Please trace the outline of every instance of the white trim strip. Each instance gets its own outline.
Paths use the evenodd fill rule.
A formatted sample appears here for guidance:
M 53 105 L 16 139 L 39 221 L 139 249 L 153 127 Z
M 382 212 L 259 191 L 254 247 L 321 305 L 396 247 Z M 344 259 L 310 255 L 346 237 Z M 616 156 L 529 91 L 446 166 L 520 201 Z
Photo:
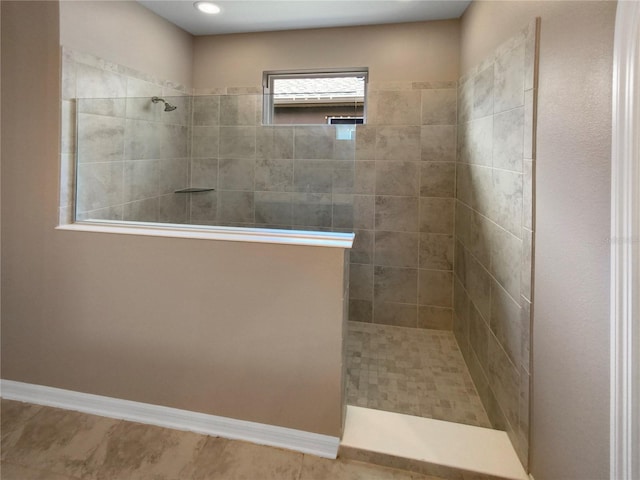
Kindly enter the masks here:
M 640 476 L 640 373 L 640 300 L 638 294 L 640 290 L 640 2 L 620 1 L 617 6 L 614 47 L 613 76 L 612 156 L 611 269 L 611 308 L 610 312 L 611 332 L 610 470 L 610 480 L 637 480 Z
M 276 426 L 234 419 L 167 407 L 108 397 L 7 380 L 0 380 L 0 396 L 5 399 L 25 402 L 81 412 L 96 415 L 174 429 L 190 431 L 207 435 L 246 441 L 257 444 L 282 448 L 332 459 L 337 457 L 340 438 Z
M 355 233 L 325 232 L 293 231 L 251 228 L 191 225 L 165 224 L 154 224 L 131 222 L 124 224 L 120 222 L 103 221 L 99 223 L 79 223 L 57 226 L 56 230 L 117 234 L 180 238 L 226 241 L 275 244 L 328 247 L 348 249 L 352 248 L 355 237 Z
M 373 462 L 390 466 L 399 459 L 409 470 L 446 478 L 464 478 L 529 480 L 523 467 L 506 432 L 492 429 L 397 413 L 352 406 L 347 406 L 346 420 L 341 447 L 346 458 L 351 453 L 347 449 L 363 452 L 371 458 Z

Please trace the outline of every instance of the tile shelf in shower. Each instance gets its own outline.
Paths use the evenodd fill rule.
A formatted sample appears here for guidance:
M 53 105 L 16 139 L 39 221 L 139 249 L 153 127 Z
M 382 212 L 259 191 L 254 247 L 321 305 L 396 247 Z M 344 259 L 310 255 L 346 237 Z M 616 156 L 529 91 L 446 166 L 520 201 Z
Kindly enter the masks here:
M 180 189 L 173 192 L 176 193 L 200 193 L 204 192 L 215 191 L 215 189 L 213 188 L 186 188 L 184 189 Z

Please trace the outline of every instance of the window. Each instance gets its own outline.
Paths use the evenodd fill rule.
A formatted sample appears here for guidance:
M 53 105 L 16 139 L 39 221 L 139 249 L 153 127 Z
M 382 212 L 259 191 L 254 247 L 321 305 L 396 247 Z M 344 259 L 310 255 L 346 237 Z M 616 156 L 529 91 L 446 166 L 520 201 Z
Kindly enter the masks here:
M 263 81 L 264 91 L 264 124 L 364 124 L 366 113 L 365 99 L 368 68 L 357 69 L 285 72 L 265 72 Z

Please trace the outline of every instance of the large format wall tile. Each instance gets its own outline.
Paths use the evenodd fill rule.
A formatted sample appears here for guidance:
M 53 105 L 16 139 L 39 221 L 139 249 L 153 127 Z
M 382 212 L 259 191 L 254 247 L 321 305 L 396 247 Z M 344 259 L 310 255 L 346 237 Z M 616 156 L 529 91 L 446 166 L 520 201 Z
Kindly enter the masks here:
M 314 227 L 317 229 L 326 229 L 331 228 L 332 222 L 332 199 L 330 193 L 297 193 L 293 195 L 293 223 L 294 227 Z
M 256 129 L 256 158 L 260 160 L 268 160 L 293 159 L 293 149 L 294 145 L 293 141 L 294 127 L 268 126 L 263 126 Z
M 220 134 L 218 127 L 202 126 L 193 126 L 191 130 L 192 134 L 192 139 L 191 154 L 192 158 L 200 158 L 204 157 L 213 158 L 217 158 L 219 154 Z
M 473 99 L 471 106 L 471 119 L 476 119 L 492 115 L 494 107 L 494 70 L 492 66 L 482 71 L 474 77 L 472 84 Z
M 414 270 L 441 270 L 445 274 L 423 275 L 423 284 L 434 282 L 428 290 L 436 297 L 438 291 L 451 291 L 453 260 L 453 198 L 455 193 L 456 127 L 456 86 L 454 82 L 416 82 L 371 85 L 368 110 L 368 124 L 356 128 L 355 166 L 353 170 L 354 220 L 357 236 L 351 255 L 352 261 L 371 265 L 375 268 L 392 267 Z M 373 303 L 352 305 L 353 314 L 367 321 L 412 327 L 450 329 L 454 326 L 450 299 L 446 307 L 434 304 L 417 306 L 417 278 L 404 286 L 410 289 L 407 298 L 387 298 L 384 289 L 374 290 Z
M 123 203 L 124 162 L 110 162 L 108 163 L 90 163 L 78 165 L 78 173 L 77 212 L 86 212 L 105 208 Z
M 501 112 L 524 105 L 524 73 L 525 69 L 524 65 L 525 47 L 524 43 L 519 43 L 516 47 L 503 53 L 497 57 L 494 67 L 494 93 L 495 91 L 494 110 L 495 113 Z
M 255 224 L 277 225 L 281 228 L 285 228 L 289 226 L 293 223 L 293 201 L 291 193 L 277 192 L 261 192 L 255 191 Z
M 417 326 L 417 306 L 414 304 L 409 304 L 389 302 L 384 302 L 377 299 L 375 300 L 373 310 L 373 323 L 416 328 Z
M 124 165 L 124 202 L 130 202 L 158 196 L 159 174 L 159 160 L 139 160 L 137 161 L 127 161 Z
M 532 21 L 523 31 L 508 40 L 476 67 L 460 79 L 458 91 L 458 132 L 455 235 L 457 240 L 454 258 L 454 330 L 489 417 L 494 427 L 506 430 L 525 468 L 528 460 L 529 372 L 533 255 L 535 144 L 535 79 L 536 21 Z
M 456 89 L 430 89 L 422 91 L 422 125 L 456 125 Z
M 493 284 L 491 294 L 491 314 L 490 323 L 491 329 L 512 363 L 516 365 L 520 362 L 522 333 L 521 330 L 521 318 L 520 305 L 515 301 L 497 284 Z
M 88 66 L 81 63 L 76 63 L 76 98 L 104 99 L 101 103 L 91 101 L 90 105 L 101 105 L 103 109 L 101 112 L 84 112 L 87 113 L 100 113 L 105 115 L 120 116 L 124 116 L 125 112 L 125 103 L 116 99 L 126 97 L 126 90 L 127 78 L 116 73 Z
M 146 121 L 127 119 L 125 123 L 125 133 L 124 160 L 160 159 L 160 136 L 157 124 Z
M 220 97 L 220 125 L 256 125 L 257 121 L 257 108 L 259 96 L 254 95 L 225 95 Z
M 429 162 L 454 162 L 456 159 L 456 135 L 457 129 L 455 125 L 426 125 L 421 127 L 421 160 Z
M 420 268 L 428 269 L 453 271 L 453 258 L 454 244 L 452 235 L 423 233 L 420 234 L 419 255 L 419 264 Z
M 487 206 L 485 210 L 491 219 L 516 236 L 520 235 L 522 224 L 523 198 L 523 186 L 522 182 L 523 176 L 519 173 L 495 169 L 492 171 L 492 191 L 494 194 L 492 200 Z
M 375 155 L 375 160 L 394 161 L 420 161 L 421 157 L 421 153 L 420 126 L 382 126 L 377 128 Z
M 221 190 L 241 190 L 254 191 L 254 181 L 255 161 L 244 159 L 220 159 L 218 166 L 218 188 Z
M 333 159 L 334 153 L 335 131 L 335 127 L 331 126 L 300 126 L 295 128 L 294 139 L 294 158 L 299 159 Z
M 158 197 L 158 217 L 157 221 L 163 223 L 186 223 L 188 216 L 187 207 L 188 207 L 186 195 L 179 195 L 169 194 Z
M 158 163 L 158 191 L 159 195 L 171 194 L 177 190 L 186 188 L 189 184 L 189 161 L 185 158 L 179 158 L 173 159 L 160 160 Z
M 123 208 L 123 221 L 150 222 L 158 222 L 158 197 L 153 198 L 147 198 L 142 200 L 138 200 L 125 204 Z
M 457 145 L 458 151 L 458 161 L 464 163 L 468 163 L 487 166 L 492 166 L 493 146 L 492 138 L 494 125 L 493 119 L 490 115 L 458 126 L 458 141 Z
M 446 308 L 431 306 L 418 306 L 418 320 L 417 327 L 421 328 L 452 331 L 453 326 L 453 312 L 451 308 Z
M 408 267 L 415 267 L 418 263 L 418 259 L 420 238 L 418 233 L 394 232 L 377 231 L 375 234 L 375 245 L 374 256 L 376 265 L 385 266 Z
M 373 300 L 373 265 L 353 264 L 350 267 L 350 298 L 365 300 Z
M 232 191 L 220 191 L 218 194 L 217 205 L 218 203 L 218 217 L 219 221 L 227 223 L 254 223 L 254 192 Z
M 190 205 L 190 209 L 189 213 L 190 223 L 210 225 L 216 225 L 218 222 L 218 192 L 210 191 L 208 192 L 204 192 L 189 194 Z
M 193 126 L 212 126 L 220 124 L 220 96 L 215 95 L 213 96 L 197 96 L 193 97 Z
M 158 127 L 160 138 L 160 158 L 164 159 L 183 158 L 188 158 L 190 149 L 189 146 L 189 128 L 182 125 L 162 125 Z
M 417 232 L 419 223 L 418 206 L 418 198 L 412 197 L 375 196 L 375 230 Z
M 293 186 L 293 182 L 294 164 L 293 160 L 264 158 L 257 160 L 255 167 L 255 191 L 263 191 L 286 192 L 291 190 Z
M 376 178 L 375 191 L 377 195 L 413 196 L 417 196 L 419 185 L 419 163 L 415 162 L 377 162 L 375 167 L 376 169 Z
M 417 125 L 421 123 L 421 90 L 393 91 L 371 91 L 367 99 L 367 119 L 369 124 L 376 125 Z
M 256 152 L 256 128 L 243 126 L 225 126 L 220 128 L 220 140 L 219 153 L 220 157 L 233 158 L 255 158 Z
M 455 200 L 451 198 L 441 198 L 423 197 L 419 199 L 420 205 L 420 214 L 419 223 L 421 232 L 430 233 L 453 234 L 454 220 L 454 208 Z
M 330 193 L 332 190 L 333 176 L 333 163 L 328 160 L 294 160 L 294 188 L 296 192 L 317 193 Z
M 453 198 L 455 193 L 455 163 L 444 163 L 426 162 L 421 165 L 420 172 L 420 196 L 425 197 L 438 197 Z
M 510 170 L 518 172 L 522 172 L 523 153 L 524 111 L 523 107 L 518 107 L 494 116 L 493 135 L 493 167 Z
M 452 272 L 445 271 L 427 270 L 419 269 L 419 284 L 418 301 L 420 305 L 428 305 L 444 307 L 452 307 L 453 286 L 452 281 Z
M 376 266 L 374 269 L 374 294 L 377 302 L 390 302 L 412 304 L 417 304 L 418 269 L 402 268 Z
M 98 115 L 84 114 L 82 113 L 78 115 L 78 131 L 77 129 L 78 142 L 77 149 L 78 161 L 82 163 L 91 162 L 99 162 L 122 161 L 122 154 L 124 146 L 124 135 L 125 127 L 123 118 Z

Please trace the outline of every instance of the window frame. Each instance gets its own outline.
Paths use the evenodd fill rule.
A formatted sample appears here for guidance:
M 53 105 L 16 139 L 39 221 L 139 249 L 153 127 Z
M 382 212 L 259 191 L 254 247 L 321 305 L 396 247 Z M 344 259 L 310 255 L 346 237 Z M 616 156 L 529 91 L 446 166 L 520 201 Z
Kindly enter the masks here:
M 263 125 L 277 125 L 273 123 L 274 110 L 273 81 L 275 79 L 310 78 L 362 77 L 364 77 L 363 116 L 363 124 L 366 124 L 367 112 L 368 81 L 369 71 L 368 67 L 357 67 L 353 68 L 334 68 L 312 69 L 280 70 L 263 71 Z

